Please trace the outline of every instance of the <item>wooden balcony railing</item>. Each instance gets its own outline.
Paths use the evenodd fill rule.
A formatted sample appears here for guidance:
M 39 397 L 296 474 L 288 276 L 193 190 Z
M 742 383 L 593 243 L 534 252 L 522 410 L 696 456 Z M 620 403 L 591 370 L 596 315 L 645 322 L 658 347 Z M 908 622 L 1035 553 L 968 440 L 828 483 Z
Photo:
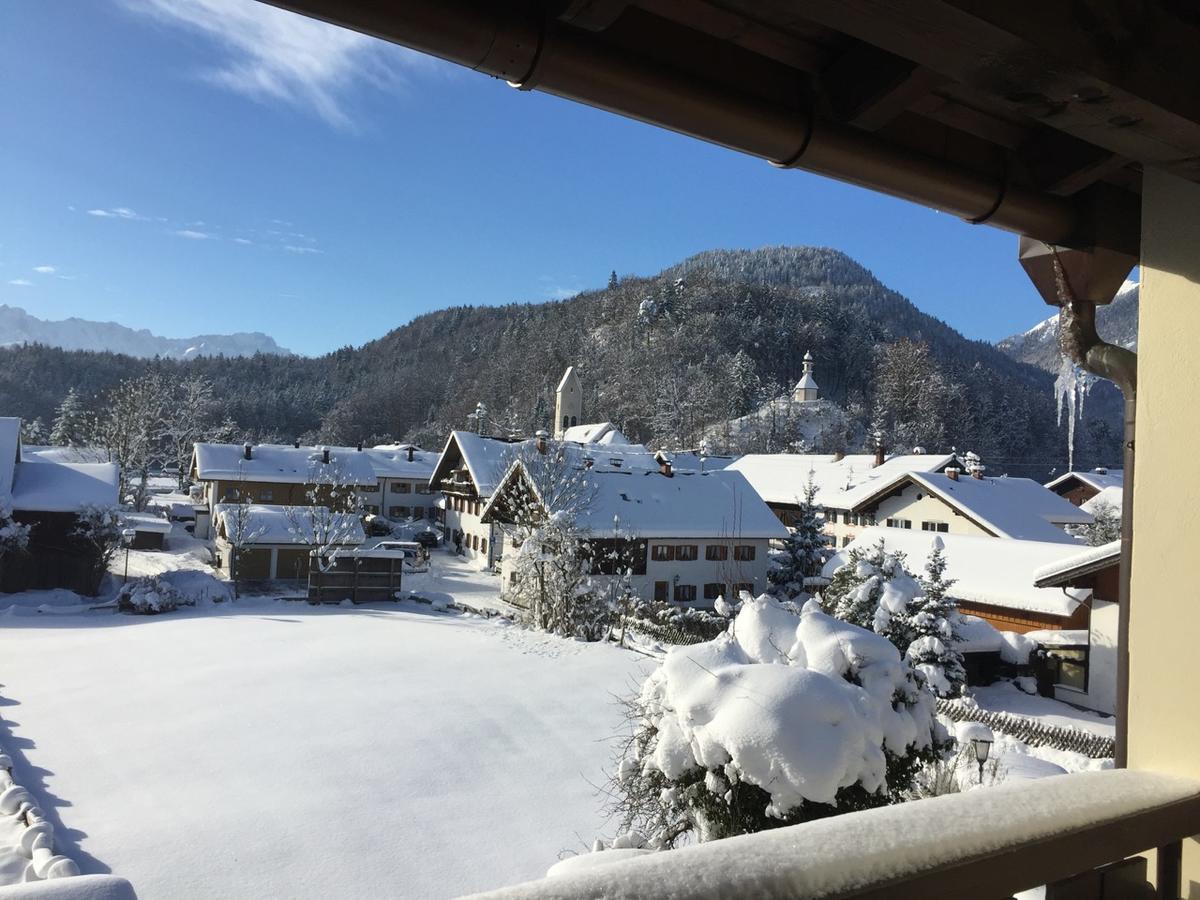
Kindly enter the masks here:
M 482 895 L 497 898 L 637 898 L 651 896 L 680 898 L 739 897 L 838 900 L 926 900 L 930 898 L 1000 899 L 1044 884 L 1047 898 L 1180 897 L 1180 842 L 1200 832 L 1200 781 L 1131 770 L 1109 770 L 1017 782 L 831 818 L 755 834 L 616 861 Z M 1149 850 L 1156 850 L 1155 888 L 1132 866 L 1112 866 Z

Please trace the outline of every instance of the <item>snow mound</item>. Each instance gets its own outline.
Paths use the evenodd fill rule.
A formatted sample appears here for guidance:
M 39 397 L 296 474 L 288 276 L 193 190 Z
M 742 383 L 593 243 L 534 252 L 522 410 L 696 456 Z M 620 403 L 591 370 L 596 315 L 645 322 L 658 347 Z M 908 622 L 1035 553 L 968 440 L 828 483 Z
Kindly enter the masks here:
M 674 780 L 696 768 L 729 773 L 732 767 L 740 779 L 764 789 L 772 799 L 766 813 L 782 818 L 805 802 L 836 804 L 838 790 L 858 784 L 870 793 L 887 790 L 885 749 L 900 755 L 909 747 L 926 748 L 945 738 L 933 712 L 933 696 L 919 688 L 911 671 L 889 640 L 828 616 L 811 600 L 797 617 L 768 595 L 746 600 L 728 632 L 710 642 L 673 649 L 644 685 L 640 702 L 657 726 L 657 741 L 641 765 Z

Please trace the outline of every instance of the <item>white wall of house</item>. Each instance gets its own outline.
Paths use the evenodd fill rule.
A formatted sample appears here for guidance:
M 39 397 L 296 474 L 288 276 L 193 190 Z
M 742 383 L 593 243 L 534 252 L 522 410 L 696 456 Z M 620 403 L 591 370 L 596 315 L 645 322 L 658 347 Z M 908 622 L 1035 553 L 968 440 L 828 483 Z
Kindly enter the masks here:
M 454 534 L 456 530 L 463 532 L 463 556 L 478 569 L 490 569 L 496 560 L 500 558 L 501 547 L 497 546 L 498 530 L 495 526 L 480 521 L 479 513 L 485 505 L 485 501 L 460 501 L 466 504 L 465 509 L 455 509 L 456 499 L 453 495 L 446 494 L 446 503 L 444 534 L 445 546 L 453 552 L 454 546 Z
M 1087 688 L 1086 692 L 1062 686 L 1055 686 L 1055 697 L 1060 700 L 1108 714 L 1114 714 L 1116 709 L 1117 685 L 1117 667 L 1118 603 L 1093 599 L 1090 617 Z
M 900 494 L 883 500 L 875 510 L 875 521 L 880 526 L 886 526 L 888 519 L 909 521 L 913 530 L 922 530 L 923 522 L 944 523 L 948 526 L 948 533 L 970 535 L 991 535 L 992 533 L 961 514 L 939 497 L 931 493 L 923 485 L 911 484 L 903 489 Z
M 848 510 L 826 508 L 823 532 L 832 538 L 832 548 L 839 549 L 848 545 L 863 531 L 875 523 L 875 519 L 867 513 L 853 513 Z
M 769 539 L 715 537 L 710 539 L 698 538 L 647 538 L 647 562 L 645 575 L 633 575 L 630 580 L 633 589 L 642 600 L 652 603 L 656 598 L 656 585 L 666 585 L 668 603 L 681 607 L 712 609 L 716 596 L 705 597 L 705 585 L 720 585 L 719 595 L 735 600 L 738 585 L 756 595 L 766 590 L 769 565 Z M 654 560 L 654 546 L 674 547 L 676 557 L 678 547 L 695 547 L 697 559 L 693 560 Z M 513 576 L 510 556 L 501 560 L 501 576 L 503 586 L 512 583 Z M 726 548 L 726 560 L 709 560 L 707 550 L 709 546 Z M 675 600 L 678 587 L 694 589 L 695 600 Z M 735 560 L 734 545 L 748 548 L 752 559 Z M 608 576 L 593 575 L 598 586 L 607 584 Z
M 435 507 L 439 494 L 430 490 L 427 479 L 401 478 L 380 478 L 374 490 L 360 490 L 361 500 L 366 510 L 389 518 L 401 520 L 409 518 L 426 519 L 433 520 L 436 516 L 431 512 Z

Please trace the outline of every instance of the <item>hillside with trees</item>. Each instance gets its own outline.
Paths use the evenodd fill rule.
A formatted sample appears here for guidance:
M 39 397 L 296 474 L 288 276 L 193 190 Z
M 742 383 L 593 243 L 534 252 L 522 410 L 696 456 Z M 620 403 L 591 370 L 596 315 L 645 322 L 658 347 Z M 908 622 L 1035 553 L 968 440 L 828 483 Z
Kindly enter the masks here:
M 143 360 L 109 353 L 70 352 L 38 345 L 0 349 L 0 410 L 52 427 L 55 411 L 71 389 L 92 409 L 103 407 L 118 382 L 152 372 L 177 380 L 196 375 L 208 380 L 221 421 L 252 440 L 349 442 L 405 439 L 439 447 L 449 429 L 473 426 L 471 416 L 482 402 L 486 430 L 526 434 L 551 424 L 554 387 L 566 366 L 575 365 L 585 388 L 585 418 L 613 420 L 630 437 L 665 448 L 692 447 L 716 424 L 746 415 L 785 393 L 800 375 L 803 353 L 812 350 L 823 397 L 844 409 L 847 425 L 827 433 L 813 450 L 860 450 L 867 435 L 881 429 L 890 446 L 975 449 L 994 473 L 1042 475 L 1066 463 L 1066 439 L 1055 420 L 1051 375 L 1011 358 L 991 344 L 968 340 L 943 322 L 925 314 L 846 255 L 827 248 L 783 247 L 750 251 L 709 251 L 690 258 L 653 277 L 612 277 L 607 287 L 558 302 L 456 307 L 423 315 L 369 343 L 316 358 L 268 355 Z M 1112 464 L 1117 458 L 1116 426 L 1085 430 L 1076 450 L 1077 465 Z M 711 446 L 718 453 L 765 449 L 757 446 Z

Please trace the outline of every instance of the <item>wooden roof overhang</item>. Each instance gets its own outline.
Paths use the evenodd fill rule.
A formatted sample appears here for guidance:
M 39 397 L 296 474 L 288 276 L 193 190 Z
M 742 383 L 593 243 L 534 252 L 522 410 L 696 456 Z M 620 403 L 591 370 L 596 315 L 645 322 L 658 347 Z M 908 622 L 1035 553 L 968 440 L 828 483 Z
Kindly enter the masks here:
M 433 54 L 527 89 L 542 90 L 758 156 L 780 167 L 808 169 L 1050 243 L 1083 248 L 1099 247 L 1138 256 L 1140 167 L 1153 164 L 1194 182 L 1200 178 L 1200 14 L 1186 4 L 1159 2 L 976 0 L 365 0 L 265 0 L 273 4 Z

